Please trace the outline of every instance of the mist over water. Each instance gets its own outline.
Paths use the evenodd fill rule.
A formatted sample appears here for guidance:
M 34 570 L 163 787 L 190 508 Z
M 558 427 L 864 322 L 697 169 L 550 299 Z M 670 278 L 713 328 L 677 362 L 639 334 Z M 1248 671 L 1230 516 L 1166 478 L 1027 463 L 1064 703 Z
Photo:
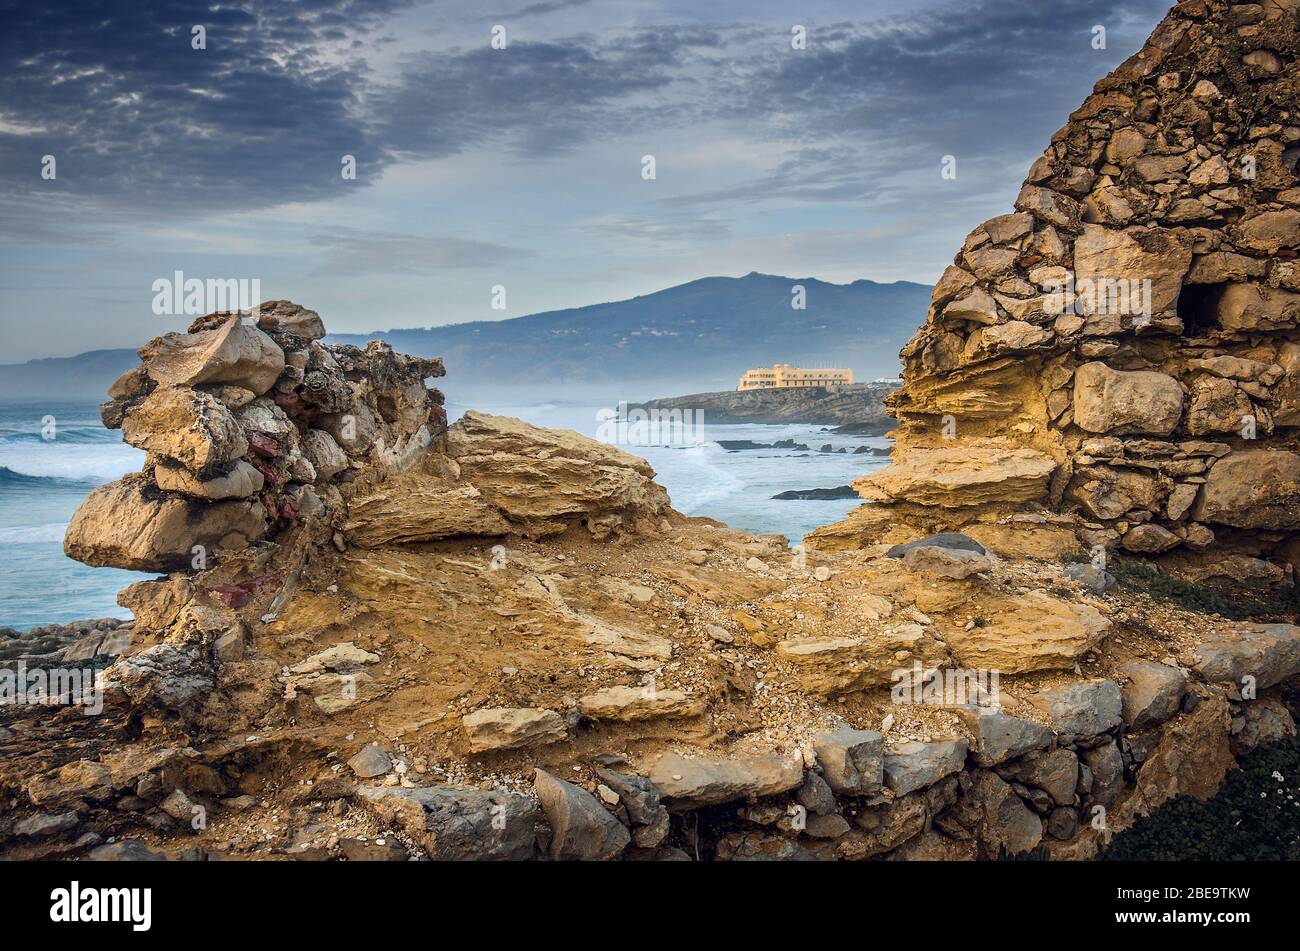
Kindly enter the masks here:
M 120 588 L 153 575 L 83 565 L 63 555 L 62 538 L 73 512 L 91 490 L 141 466 L 145 453 L 122 443 L 120 431 L 103 429 L 96 401 L 0 400 L 0 625 L 19 629 L 96 617 L 129 617 L 114 599 Z M 817 453 L 827 442 L 835 447 L 887 446 L 885 439 L 838 436 L 817 425 L 712 424 L 705 417 L 701 441 L 692 444 L 626 445 L 619 447 L 648 459 L 669 493 L 674 507 L 685 514 L 711 517 L 748 531 L 784 534 L 796 543 L 810 529 L 839 519 L 859 501 L 776 501 L 770 496 L 789 489 L 828 488 L 845 484 L 886 461 L 877 456 Z M 517 417 L 539 426 L 569 429 L 594 438 L 599 433 L 599 410 L 675 393 L 649 392 L 612 393 L 603 389 L 546 388 L 448 387 L 447 413 L 453 422 L 469 409 Z M 808 445 L 811 451 L 778 450 L 724 451 L 715 440 L 734 440 L 768 443 L 788 438 Z M 53 416 L 53 430 L 45 424 Z

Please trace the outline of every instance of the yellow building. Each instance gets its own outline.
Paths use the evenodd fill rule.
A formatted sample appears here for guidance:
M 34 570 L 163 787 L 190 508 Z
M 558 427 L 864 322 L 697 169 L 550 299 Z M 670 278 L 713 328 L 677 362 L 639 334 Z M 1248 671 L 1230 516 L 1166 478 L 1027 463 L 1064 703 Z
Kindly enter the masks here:
M 747 390 L 769 388 L 808 387 L 822 387 L 853 384 L 853 371 L 849 369 L 812 369 L 793 367 L 788 364 L 776 364 L 769 368 L 750 369 L 741 377 L 737 389 L 742 391 Z

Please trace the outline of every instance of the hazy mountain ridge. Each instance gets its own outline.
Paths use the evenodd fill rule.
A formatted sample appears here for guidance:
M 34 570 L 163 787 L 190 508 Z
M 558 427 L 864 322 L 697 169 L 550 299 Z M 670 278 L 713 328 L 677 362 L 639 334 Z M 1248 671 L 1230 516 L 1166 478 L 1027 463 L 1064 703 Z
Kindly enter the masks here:
M 846 285 L 752 273 L 741 278 L 711 277 L 625 300 L 505 319 L 358 334 L 332 334 L 327 342 L 359 344 L 382 338 L 400 352 L 444 358 L 450 378 L 462 383 L 489 382 L 505 385 L 653 380 L 660 391 L 675 384 L 728 389 L 746 368 L 778 362 L 850 366 L 861 380 L 898 374 L 898 351 L 924 319 L 931 289 L 909 281 L 884 284 L 862 279 Z M 100 397 L 115 378 L 138 361 L 134 349 L 113 349 L 0 366 L 0 397 L 36 396 Z M 791 307 L 794 286 L 804 287 L 806 309 Z

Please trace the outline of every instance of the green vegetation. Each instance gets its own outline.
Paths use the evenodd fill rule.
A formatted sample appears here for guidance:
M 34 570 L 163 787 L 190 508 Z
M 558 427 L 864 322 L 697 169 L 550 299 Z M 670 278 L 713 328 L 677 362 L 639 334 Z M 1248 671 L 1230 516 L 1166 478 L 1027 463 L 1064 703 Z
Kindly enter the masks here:
M 1167 602 L 1189 611 L 1218 615 L 1232 620 L 1291 621 L 1300 609 L 1300 599 L 1295 588 L 1275 588 L 1258 582 L 1239 584 L 1228 590 L 1174 578 L 1159 572 L 1155 566 L 1143 559 L 1112 558 L 1106 569 L 1117 579 L 1121 590 L 1148 595 L 1156 600 Z
M 1202 804 L 1187 796 L 1176 798 L 1114 838 L 1103 860 L 1130 860 L 1185 861 L 1300 860 L 1300 740 L 1292 738 L 1281 743 L 1257 750 L 1242 760 L 1241 768 L 1230 772 L 1220 793 Z

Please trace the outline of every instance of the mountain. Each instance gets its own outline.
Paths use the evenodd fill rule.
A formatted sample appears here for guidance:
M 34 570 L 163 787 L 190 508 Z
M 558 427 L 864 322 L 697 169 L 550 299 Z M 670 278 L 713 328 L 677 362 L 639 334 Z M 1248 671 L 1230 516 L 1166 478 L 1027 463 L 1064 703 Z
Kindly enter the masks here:
M 662 393 L 664 383 L 731 389 L 746 368 L 779 362 L 852 367 L 859 381 L 899 374 L 898 352 L 925 318 L 931 288 L 911 282 L 884 284 L 862 279 L 842 286 L 818 280 L 751 273 L 741 278 L 709 277 L 628 300 L 548 312 L 500 321 L 485 321 L 363 335 L 335 334 L 328 341 L 360 344 L 377 336 L 400 352 L 444 358 L 449 380 L 473 380 L 508 385 L 545 381 L 575 384 L 615 381 L 654 381 Z M 791 308 L 793 286 L 805 288 L 806 310 Z
M 37 359 L 20 364 L 0 365 L 0 398 L 33 397 L 105 400 L 107 387 L 119 376 L 139 362 L 139 357 L 134 349 L 109 349 L 91 351 L 70 357 Z
M 679 387 L 730 389 L 747 368 L 779 362 L 852 367 L 860 381 L 899 373 L 898 351 L 924 319 L 931 291 L 927 286 L 909 282 L 883 284 L 863 279 L 842 286 L 817 280 L 751 273 L 741 278 L 709 277 L 631 299 L 502 320 L 329 336 L 327 342 L 361 345 L 377 337 L 412 355 L 444 357 L 450 381 L 508 386 L 626 382 L 653 383 L 661 393 Z M 138 361 L 134 350 L 98 350 L 76 356 L 0 366 L 0 398 L 29 395 L 101 398 L 108 384 Z M 805 309 L 792 308 L 792 288 L 804 287 Z

